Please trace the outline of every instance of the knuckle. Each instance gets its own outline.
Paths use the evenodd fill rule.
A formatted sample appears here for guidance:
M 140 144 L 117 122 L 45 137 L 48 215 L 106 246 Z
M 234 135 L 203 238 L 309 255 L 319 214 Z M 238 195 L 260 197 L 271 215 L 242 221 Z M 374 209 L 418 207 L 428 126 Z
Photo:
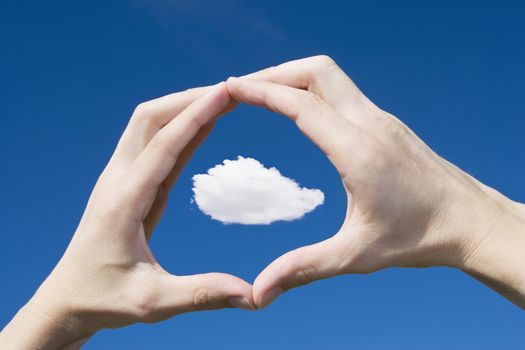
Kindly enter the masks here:
M 296 281 L 297 285 L 304 285 L 312 282 L 319 279 L 320 275 L 317 269 L 312 265 L 308 265 L 301 267 L 298 271 L 296 277 Z
M 313 72 L 313 76 L 315 77 L 322 74 L 333 67 L 337 66 L 336 62 L 330 57 L 326 55 L 318 55 L 320 56 L 315 56 L 313 62 L 312 66 Z
M 132 115 L 131 120 L 132 122 L 137 123 L 152 123 L 153 108 L 152 103 L 151 101 L 147 101 L 141 103 L 136 106 Z
M 133 115 L 134 117 L 138 118 L 143 117 L 149 114 L 150 109 L 150 105 L 149 101 L 145 101 L 147 102 L 142 102 L 137 105 L 134 110 Z
M 196 290 L 194 294 L 193 299 L 194 308 L 197 310 L 211 310 L 215 308 L 212 302 L 211 301 L 210 294 L 209 290 L 206 289 L 201 287 Z
M 387 131 L 392 131 L 390 132 L 398 133 L 400 128 L 398 124 L 397 120 L 396 120 L 390 116 L 386 116 L 382 118 L 382 123 L 384 127 Z
M 328 74 L 333 72 L 333 69 L 338 67 L 335 61 L 330 57 L 326 55 L 320 55 L 318 56 L 314 56 L 312 62 L 310 69 L 310 79 L 312 84 L 315 84 L 321 79 Z
M 328 67 L 336 64 L 335 60 L 333 60 L 330 56 L 323 54 L 324 55 L 319 55 L 314 57 L 315 61 L 319 67 Z

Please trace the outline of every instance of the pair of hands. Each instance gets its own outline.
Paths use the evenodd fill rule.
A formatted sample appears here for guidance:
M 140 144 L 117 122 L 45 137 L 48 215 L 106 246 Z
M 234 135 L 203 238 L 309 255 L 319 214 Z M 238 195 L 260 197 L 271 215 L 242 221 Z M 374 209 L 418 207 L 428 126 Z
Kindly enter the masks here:
M 524 227 L 524 208 L 482 184 L 434 153 L 402 122 L 373 104 L 331 59 L 325 56 L 317 56 L 286 63 L 209 87 L 192 89 L 140 104 L 136 109 L 109 163 L 97 182 L 79 226 L 65 254 L 35 295 L 4 330 L 4 341 L 19 344 L 12 336 L 22 324 L 37 337 L 24 344 L 44 347 L 79 346 L 99 329 L 119 327 L 138 322 L 156 322 L 184 312 L 231 307 L 254 309 L 266 306 L 286 290 L 320 279 L 346 273 L 367 273 L 394 266 L 449 266 L 463 269 L 481 279 L 515 287 L 511 296 L 518 304 L 523 302 L 523 279 L 516 280 L 523 270 L 508 272 L 508 264 L 494 264 L 492 249 L 502 236 L 518 243 L 505 248 L 512 262 L 518 262 L 523 243 L 514 233 Z M 217 273 L 183 276 L 171 275 L 158 264 L 148 245 L 148 239 L 161 216 L 170 190 L 186 162 L 211 130 L 216 119 L 233 108 L 239 102 L 265 107 L 292 119 L 301 131 L 325 153 L 340 174 L 348 196 L 348 208 L 342 228 L 328 240 L 289 252 L 275 260 L 260 274 L 252 285 L 232 275 Z

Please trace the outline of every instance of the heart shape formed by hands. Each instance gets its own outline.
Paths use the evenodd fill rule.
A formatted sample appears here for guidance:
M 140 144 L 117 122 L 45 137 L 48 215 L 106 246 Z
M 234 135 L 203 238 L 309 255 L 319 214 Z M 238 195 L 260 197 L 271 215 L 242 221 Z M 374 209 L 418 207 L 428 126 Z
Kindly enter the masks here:
M 97 182 L 79 226 L 63 258 L 38 291 L 33 304 L 58 323 L 74 315 L 75 323 L 93 332 L 100 328 L 117 327 L 136 322 L 155 322 L 186 311 L 232 307 L 253 309 L 266 306 L 286 290 L 320 279 L 346 273 L 367 273 L 391 266 L 423 266 L 434 265 L 461 266 L 468 257 L 471 237 L 464 234 L 465 230 L 455 218 L 465 218 L 477 212 L 475 220 L 465 220 L 485 227 L 483 207 L 471 208 L 479 191 L 468 176 L 435 154 L 404 124 L 372 103 L 331 59 L 325 56 L 317 56 L 286 63 L 209 87 L 192 89 L 144 103 L 137 107 L 109 163 Z M 348 207 L 342 227 L 329 239 L 288 252 L 271 263 L 261 272 L 252 285 L 232 275 L 217 273 L 183 276 L 171 275 L 160 266 L 150 250 L 147 242 L 165 207 L 168 194 L 185 164 L 212 128 L 217 117 L 231 110 L 239 102 L 264 107 L 290 118 L 304 134 L 324 152 L 340 174 L 348 197 Z

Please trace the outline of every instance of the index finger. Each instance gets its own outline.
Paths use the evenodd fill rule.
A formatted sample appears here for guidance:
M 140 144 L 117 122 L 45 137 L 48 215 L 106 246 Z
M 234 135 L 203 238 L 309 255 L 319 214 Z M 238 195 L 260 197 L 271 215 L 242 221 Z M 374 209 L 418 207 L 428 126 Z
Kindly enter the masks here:
M 144 209 L 141 214 L 145 215 L 151 206 L 159 188 L 171 173 L 183 150 L 203 127 L 214 120 L 221 114 L 228 109 L 232 102 L 224 83 L 217 86 L 210 92 L 192 103 L 174 119 L 158 132 L 135 161 L 129 170 L 128 179 L 132 183 L 128 183 L 133 199 L 138 199 L 143 205 Z
M 130 120 L 119 142 L 112 158 L 112 162 L 116 162 L 127 166 L 131 164 L 144 149 L 158 131 L 166 125 L 190 104 L 212 90 L 214 86 L 207 86 L 190 89 L 166 95 L 140 104 L 136 107 Z
M 356 115 L 355 111 L 360 108 L 363 102 L 367 101 L 371 103 L 333 59 L 325 55 L 314 56 L 287 62 L 246 75 L 242 77 L 254 80 L 262 80 L 309 91 L 318 95 L 332 107 L 346 117 L 352 117 Z
M 348 149 L 359 142 L 361 136 L 357 126 L 347 119 L 343 117 L 316 95 L 307 91 L 269 82 L 253 80 L 245 78 L 230 78 L 227 82 L 229 94 L 236 100 L 250 104 L 263 107 L 286 116 L 293 120 L 301 131 L 326 153 L 338 168 L 338 160 L 334 158 L 336 154 L 346 154 Z

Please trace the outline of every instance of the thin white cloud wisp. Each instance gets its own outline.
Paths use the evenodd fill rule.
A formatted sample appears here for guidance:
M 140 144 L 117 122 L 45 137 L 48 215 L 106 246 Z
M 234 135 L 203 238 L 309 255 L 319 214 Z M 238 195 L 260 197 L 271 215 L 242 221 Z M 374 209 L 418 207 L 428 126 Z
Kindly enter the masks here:
M 291 179 L 284 176 L 275 167 L 267 168 L 256 159 L 239 156 L 236 160 L 226 160 L 208 170 L 206 174 L 198 174 L 193 176 L 193 199 L 201 211 L 215 219 L 224 223 L 253 224 L 269 224 L 276 221 L 289 221 L 301 218 L 307 213 L 313 210 L 324 202 L 324 193 L 318 189 L 311 189 L 300 187 L 298 183 Z

